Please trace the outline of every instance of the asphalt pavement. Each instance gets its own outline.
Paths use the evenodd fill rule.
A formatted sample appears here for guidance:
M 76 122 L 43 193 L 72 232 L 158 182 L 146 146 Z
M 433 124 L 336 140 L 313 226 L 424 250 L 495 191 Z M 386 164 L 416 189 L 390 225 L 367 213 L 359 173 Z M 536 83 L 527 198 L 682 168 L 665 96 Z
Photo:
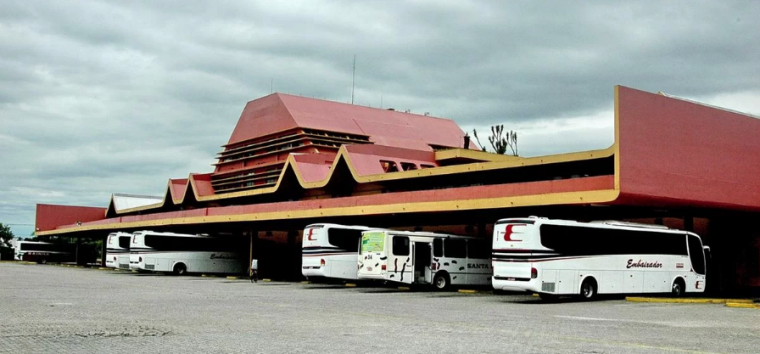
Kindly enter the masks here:
M 463 294 L 455 292 L 405 291 L 396 288 L 269 282 L 250 283 L 246 280 L 192 276 L 182 277 L 54 266 L 0 263 L 0 353 L 371 353 L 760 353 L 760 310 L 726 307 L 722 305 L 637 303 L 615 300 L 590 302 L 570 301 L 548 304 L 528 295 Z

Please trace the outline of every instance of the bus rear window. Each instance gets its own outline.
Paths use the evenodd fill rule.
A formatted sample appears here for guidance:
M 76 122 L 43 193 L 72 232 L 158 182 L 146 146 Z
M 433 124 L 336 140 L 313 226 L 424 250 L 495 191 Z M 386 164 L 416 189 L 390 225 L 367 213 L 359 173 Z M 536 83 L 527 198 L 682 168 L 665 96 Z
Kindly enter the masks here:
M 118 238 L 118 243 L 119 247 L 126 249 L 129 249 L 130 245 L 131 236 L 122 236 Z
M 327 230 L 328 236 L 328 240 L 329 244 L 338 248 L 352 252 L 358 252 L 359 246 L 359 241 L 362 234 L 361 230 L 344 229 L 336 228 L 331 228 Z

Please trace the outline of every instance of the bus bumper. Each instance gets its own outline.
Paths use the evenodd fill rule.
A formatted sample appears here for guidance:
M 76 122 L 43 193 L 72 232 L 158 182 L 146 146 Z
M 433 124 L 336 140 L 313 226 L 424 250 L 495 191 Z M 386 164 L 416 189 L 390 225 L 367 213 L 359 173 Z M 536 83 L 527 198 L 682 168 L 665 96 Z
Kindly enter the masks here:
M 327 276 L 325 271 L 324 268 L 320 267 L 309 266 L 306 266 L 302 267 L 302 275 L 306 277 L 325 277 Z
M 515 280 L 499 279 L 496 277 L 492 277 L 492 285 L 495 290 L 512 291 L 541 292 L 541 285 L 538 279 L 522 280 Z

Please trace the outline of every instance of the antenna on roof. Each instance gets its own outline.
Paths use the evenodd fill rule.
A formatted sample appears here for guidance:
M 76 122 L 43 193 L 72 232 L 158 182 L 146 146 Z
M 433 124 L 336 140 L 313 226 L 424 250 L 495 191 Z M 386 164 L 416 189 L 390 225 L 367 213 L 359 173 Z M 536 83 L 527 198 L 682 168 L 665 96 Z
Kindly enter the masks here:
M 354 97 L 355 79 L 356 60 L 356 56 L 354 53 L 353 64 L 352 83 L 351 102 L 352 106 L 354 103 Z

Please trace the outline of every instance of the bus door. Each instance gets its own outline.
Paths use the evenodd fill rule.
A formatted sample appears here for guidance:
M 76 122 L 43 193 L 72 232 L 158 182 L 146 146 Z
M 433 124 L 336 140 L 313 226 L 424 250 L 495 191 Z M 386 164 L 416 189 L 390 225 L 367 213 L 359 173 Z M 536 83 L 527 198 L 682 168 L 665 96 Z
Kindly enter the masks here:
M 428 284 L 432 284 L 432 272 L 431 268 L 432 260 L 432 245 L 428 242 L 413 242 L 413 252 L 414 256 L 412 260 L 414 271 L 414 282 L 419 283 Z
M 706 263 L 703 246 L 699 238 L 693 235 L 688 235 L 688 247 L 692 273 L 696 277 L 690 284 L 686 284 L 686 290 L 689 291 L 693 289 L 695 291 L 704 291 L 705 287 L 706 269 Z

